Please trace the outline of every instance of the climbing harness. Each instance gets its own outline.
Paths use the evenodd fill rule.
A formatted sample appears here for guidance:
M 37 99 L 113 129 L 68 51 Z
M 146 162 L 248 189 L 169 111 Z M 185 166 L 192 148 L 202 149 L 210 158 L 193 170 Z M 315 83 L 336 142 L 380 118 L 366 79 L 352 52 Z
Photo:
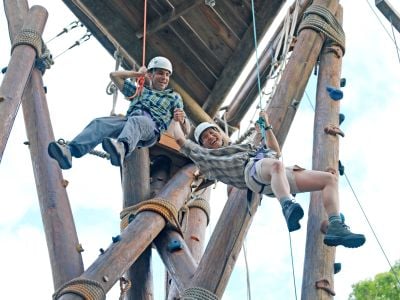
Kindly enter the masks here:
M 59 299 L 62 295 L 70 293 L 75 294 L 80 296 L 86 300 L 106 300 L 106 294 L 104 289 L 100 283 L 96 281 L 87 279 L 77 278 L 66 283 L 57 290 L 53 295 L 53 300 Z

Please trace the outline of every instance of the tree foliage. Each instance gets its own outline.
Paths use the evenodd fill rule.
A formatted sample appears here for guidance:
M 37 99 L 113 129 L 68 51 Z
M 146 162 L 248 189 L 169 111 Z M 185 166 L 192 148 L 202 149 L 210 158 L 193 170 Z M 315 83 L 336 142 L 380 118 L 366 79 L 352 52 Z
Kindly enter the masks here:
M 353 290 L 349 297 L 349 300 L 400 300 L 400 284 L 399 280 L 400 276 L 400 260 L 393 267 L 393 269 L 386 272 L 377 274 L 374 279 L 364 280 L 352 285 Z M 397 276 L 396 278 L 395 273 Z

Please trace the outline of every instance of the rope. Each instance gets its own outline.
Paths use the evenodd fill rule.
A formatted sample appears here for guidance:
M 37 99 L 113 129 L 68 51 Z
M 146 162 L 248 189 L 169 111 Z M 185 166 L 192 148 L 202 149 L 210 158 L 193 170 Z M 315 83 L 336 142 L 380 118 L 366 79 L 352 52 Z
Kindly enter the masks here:
M 109 81 L 111 82 L 107 85 L 106 92 L 109 95 L 113 95 L 113 100 L 112 109 L 110 113 L 110 116 L 114 116 L 116 115 L 115 110 L 117 102 L 118 96 L 118 89 L 116 85 L 115 85 L 113 81 Z M 121 64 L 122 60 L 122 55 L 120 54 L 119 47 L 116 47 L 116 49 L 114 53 L 114 57 L 116 61 L 115 67 L 115 71 L 117 71 L 119 68 Z
M 11 49 L 11 53 L 13 52 L 14 48 L 20 45 L 28 45 L 34 48 L 37 57 L 41 57 L 42 53 L 43 42 L 41 36 L 41 34 L 36 31 L 32 29 L 22 29 L 16 36 L 14 39 L 13 44 Z
M 341 48 L 344 55 L 345 51 L 345 34 L 340 24 L 335 17 L 329 10 L 324 7 L 317 5 L 311 5 L 305 12 L 301 23 L 298 30 L 298 34 L 304 29 L 312 29 L 318 32 L 322 33 L 329 38 Z
M 294 269 L 294 263 L 293 250 L 291 236 L 290 232 L 289 231 L 289 235 L 290 251 L 291 258 L 292 270 L 292 275 L 294 288 L 295 298 L 297 300 L 297 296 L 296 281 Z
M 109 154 L 105 152 L 92 149 L 92 150 L 89 151 L 89 154 L 97 156 L 101 158 L 108 159 L 108 160 L 110 159 L 110 155 Z M 58 139 L 57 142 L 58 144 L 63 145 L 68 145 L 69 143 L 69 141 L 65 141 L 64 139 Z
M 193 208 L 198 208 L 202 210 L 206 214 L 207 220 L 207 225 L 209 224 L 210 218 L 210 213 L 211 211 L 209 202 L 204 199 L 204 198 L 197 196 L 195 196 L 195 197 L 187 202 L 186 206 L 188 209 Z
M 249 266 L 247 256 L 247 252 L 245 243 L 244 242 L 242 246 L 243 250 L 245 263 L 246 269 L 246 273 L 247 291 L 247 299 L 250 300 L 251 300 L 251 292 L 250 281 L 250 277 Z
M 145 66 L 146 48 L 146 42 L 147 22 L 147 0 L 144 0 L 144 14 L 143 18 L 144 22 L 143 27 L 143 36 L 142 55 L 142 66 Z M 145 80 L 144 74 L 143 76 L 137 77 L 136 82 L 137 87 L 135 93 L 131 96 L 126 98 L 131 99 L 141 95 L 143 91 Z
M 182 234 L 182 232 L 178 218 L 178 212 L 175 206 L 170 202 L 162 198 L 154 198 L 149 200 L 143 201 L 137 204 L 123 209 L 120 214 L 121 223 L 120 225 L 121 231 L 127 227 L 130 221 L 131 216 L 135 216 L 143 211 L 152 211 L 157 213 L 164 217 L 165 221 L 173 227 L 177 231 Z
M 192 287 L 185 290 L 180 298 L 180 300 L 219 300 L 219 298 L 213 293 L 205 289 L 198 287 Z
M 82 297 L 86 300 L 106 300 L 106 294 L 102 286 L 99 282 L 93 280 L 78 278 L 70 281 L 66 283 L 57 290 L 53 295 L 53 300 L 59 299 L 62 295 L 66 294 L 71 293 L 78 295 Z

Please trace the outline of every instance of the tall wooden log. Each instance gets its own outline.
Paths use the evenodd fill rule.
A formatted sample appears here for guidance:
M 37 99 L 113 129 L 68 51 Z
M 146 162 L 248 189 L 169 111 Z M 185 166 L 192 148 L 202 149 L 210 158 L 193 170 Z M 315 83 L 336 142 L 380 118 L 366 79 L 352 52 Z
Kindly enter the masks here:
M 100 284 L 105 292 L 109 291 L 118 279 L 126 272 L 129 267 L 151 243 L 166 225 L 165 219 L 160 215 L 154 212 L 148 211 L 144 211 L 137 215 L 125 229 L 121 234 L 119 240 L 111 245 L 79 278 L 95 281 Z M 178 209 L 182 206 L 190 193 L 190 185 L 194 178 L 193 172 L 197 169 L 192 165 L 187 165 L 178 172 L 162 189 L 158 196 L 170 200 Z M 67 293 L 58 298 L 61 300 L 74 300 L 83 298 L 72 293 Z
M 385 17 L 398 32 L 400 33 L 400 15 L 390 4 L 387 0 L 375 0 L 375 4 L 376 6 L 381 12 Z
M 14 48 L 7 70 L 0 88 L 0 164 L 6 145 L 7 141 L 22 99 L 22 95 L 31 71 L 35 59 L 36 53 L 33 47 L 26 45 L 19 45 Z M 46 10 L 40 6 L 33 6 L 29 11 L 23 24 L 22 29 L 32 29 L 42 35 L 44 28 L 48 15 Z M 7 18 L 13 18 L 15 15 L 11 15 Z M 7 4 L 9 8 L 12 5 Z M 11 19 L 9 23 L 13 22 Z
M 183 227 L 185 228 L 184 233 L 184 239 L 187 245 L 196 264 L 196 270 L 204 251 L 205 240 L 206 230 L 210 216 L 207 216 L 206 212 L 201 208 L 195 206 L 189 208 L 188 214 L 188 218 L 185 217 L 184 223 Z M 182 288 L 178 288 L 177 284 L 173 281 L 169 283 L 170 287 L 167 299 L 171 300 L 178 299 L 179 295 L 179 292 L 182 292 Z M 210 197 L 211 186 L 199 192 L 194 194 L 202 198 L 209 203 Z M 188 286 L 187 284 L 183 286 Z
M 203 288 L 221 297 L 226 287 L 229 278 L 241 248 L 248 229 L 249 228 L 253 217 L 259 205 L 260 199 L 259 194 L 253 194 L 250 203 L 247 199 L 247 191 L 233 188 L 213 233 L 193 279 L 188 287 L 198 287 Z
M 122 171 L 123 199 L 123 207 L 125 208 L 139 203 L 150 198 L 150 167 L 149 148 L 142 148 L 134 151 L 125 161 Z M 127 273 L 129 279 L 134 285 L 127 293 L 127 299 L 132 300 L 138 299 L 149 300 L 153 299 L 153 284 L 151 264 L 151 247 L 147 247 L 145 250 L 135 262 Z
M 316 31 L 309 29 L 303 29 L 300 33 L 289 61 L 283 73 L 280 81 L 268 107 L 267 111 L 270 121 L 274 127 L 274 132 L 280 146 L 282 147 L 303 95 L 307 83 L 322 47 L 325 37 Z M 316 0 L 312 3 L 326 8 L 334 15 L 338 5 L 338 0 Z
M 339 140 L 338 135 L 329 135 L 324 132 L 324 128 L 331 124 L 335 126 L 339 126 L 340 101 L 333 101 L 329 96 L 326 90 L 327 86 L 340 87 L 341 66 L 343 53 L 340 47 L 336 46 L 324 47 L 320 57 L 320 65 L 318 79 L 314 128 L 313 163 L 313 169 L 324 171 L 329 169 L 336 171 L 337 177 L 339 146 Z M 327 218 L 323 205 L 321 192 L 312 192 L 309 208 L 307 230 L 307 235 L 302 288 L 302 299 L 333 299 L 333 295 L 322 289 L 315 289 L 316 281 L 327 280 L 324 285 L 334 291 L 333 276 L 333 267 L 335 256 L 335 247 L 328 247 L 323 244 L 323 235 L 320 230 L 321 222 Z M 337 10 L 336 17 L 342 23 L 343 11 L 340 5 Z
M 66 282 L 80 275 L 83 271 L 83 264 L 81 254 L 76 250 L 79 244 L 70 206 L 61 171 L 56 162 L 47 155 L 47 146 L 50 141 L 55 140 L 50 120 L 41 74 L 37 69 L 33 69 L 31 76 L 27 83 L 22 99 L 22 103 L 25 123 L 29 144 L 39 203 L 41 210 L 52 271 L 54 288 L 56 289 Z M 5 0 L 4 6 L 7 17 L 11 42 L 19 31 L 28 12 L 28 4 L 26 0 Z

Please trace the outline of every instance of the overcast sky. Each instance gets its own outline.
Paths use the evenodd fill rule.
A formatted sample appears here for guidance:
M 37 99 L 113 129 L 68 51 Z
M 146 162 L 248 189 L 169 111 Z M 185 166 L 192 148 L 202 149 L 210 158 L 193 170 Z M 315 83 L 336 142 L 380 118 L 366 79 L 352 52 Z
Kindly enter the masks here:
M 398 212 L 400 208 L 397 191 L 399 162 L 398 147 L 400 76 L 400 65 L 390 25 L 375 7 L 373 0 L 351 1 L 340 1 L 344 7 L 344 28 L 346 35 L 346 53 L 343 60 L 342 75 L 347 82 L 341 102 L 341 112 L 347 117 L 341 127 L 346 136 L 340 140 L 340 158 L 344 165 L 348 180 L 355 191 L 354 195 L 345 176 L 340 177 L 340 189 L 341 209 L 353 231 L 366 234 L 367 243 L 359 249 L 337 248 L 336 261 L 342 263 L 342 271 L 335 276 L 336 299 L 347 299 L 353 284 L 361 280 L 372 278 L 376 273 L 388 271 L 389 266 L 358 204 L 360 202 L 391 264 L 400 259 L 400 243 L 398 239 Z M 2 298 L 11 300 L 18 293 L 28 293 L 30 299 L 50 299 L 53 292 L 51 272 L 28 148 L 22 143 L 27 140 L 21 110 L 17 117 L 0 166 L 0 255 Z M 70 140 L 93 118 L 108 115 L 112 106 L 112 97 L 105 92 L 109 79 L 109 72 L 114 70 L 115 61 L 92 37 L 90 40 L 56 58 L 55 64 L 43 77 L 48 91 L 47 98 L 55 137 Z M 97 258 L 100 248 L 106 248 L 119 230 L 119 214 L 122 203 L 119 169 L 102 159 L 88 155 L 83 158 L 73 160 L 73 169 L 62 172 L 69 183 L 67 190 L 73 212 L 79 238 L 85 250 L 82 254 L 86 268 Z M 252 299 L 295 299 L 292 274 L 288 233 L 277 200 L 264 198 L 246 238 Z M 313 74 L 306 91 L 313 105 L 304 97 L 283 150 L 283 160 L 286 165 L 298 164 L 311 169 L 314 94 L 316 78 Z M 47 42 L 76 18 L 61 1 L 37 0 L 28 3 L 42 5 L 50 12 L 43 39 Z M 302 220 L 302 229 L 291 234 L 298 298 L 301 292 L 307 216 Z M 245 263 L 242 254 L 237 262 L 223 299 L 228 300 L 245 299 L 247 287 Z M 0 68 L 8 65 L 10 49 L 6 20 L 2 0 L 0 6 Z M 78 40 L 86 33 L 84 28 L 79 28 L 47 44 L 55 57 Z M 212 221 L 206 232 L 210 235 L 226 199 L 223 184 L 218 184 L 212 195 Z M 156 299 L 161 299 L 164 274 L 160 263 L 156 261 L 154 265 Z M 297 200 L 307 212 L 310 194 L 297 195 Z M 120 95 L 116 112 L 125 113 L 128 103 Z M 118 288 L 108 293 L 108 299 L 118 299 Z M 400 12 L 400 0 L 388 1 Z M 396 31 L 395 37 L 399 43 L 399 35 Z

